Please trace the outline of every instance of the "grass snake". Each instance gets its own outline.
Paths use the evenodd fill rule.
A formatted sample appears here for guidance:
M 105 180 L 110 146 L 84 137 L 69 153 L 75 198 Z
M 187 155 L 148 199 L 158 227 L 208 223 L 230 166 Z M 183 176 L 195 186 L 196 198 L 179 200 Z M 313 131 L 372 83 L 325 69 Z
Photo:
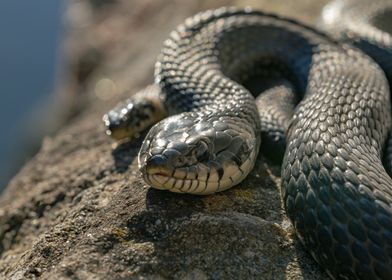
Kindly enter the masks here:
M 383 70 L 392 81 L 391 28 L 392 2 L 379 1 L 335 1 L 324 9 L 322 26 L 333 33 L 334 39 L 324 33 L 292 20 L 250 9 L 224 8 L 202 12 L 188 19 L 173 31 L 165 42 L 155 68 L 155 83 L 118 105 L 103 117 L 109 133 L 116 139 L 131 138 L 153 124 L 139 151 L 139 167 L 146 183 L 152 187 L 177 192 L 203 195 L 225 190 L 241 182 L 253 168 L 260 147 L 279 160 L 283 159 L 281 175 L 284 207 L 300 239 L 314 258 L 333 279 L 392 279 L 392 180 L 387 173 L 392 170 L 392 141 L 387 140 L 391 125 L 391 107 L 388 81 Z M 357 48 L 371 55 L 372 59 Z

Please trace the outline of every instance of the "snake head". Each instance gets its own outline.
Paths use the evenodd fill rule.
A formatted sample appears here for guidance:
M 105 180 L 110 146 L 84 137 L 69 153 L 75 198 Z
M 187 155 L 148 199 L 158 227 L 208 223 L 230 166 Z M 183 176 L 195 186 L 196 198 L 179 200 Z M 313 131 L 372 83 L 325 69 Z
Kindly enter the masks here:
M 132 97 L 116 105 L 115 107 L 102 117 L 106 128 L 106 134 L 117 140 L 129 139 L 137 137 L 140 133 L 150 126 L 163 118 L 167 114 L 158 100 L 157 102 L 160 89 L 155 85 L 151 85 L 137 93 Z
M 188 112 L 165 119 L 152 127 L 143 143 L 139 155 L 139 168 L 143 175 L 144 180 L 153 187 L 159 189 L 164 189 L 176 192 L 198 194 L 209 194 L 226 189 L 240 182 L 249 172 L 253 168 L 252 163 L 257 151 L 253 141 L 256 137 L 245 134 L 239 126 L 224 122 L 218 119 L 210 119 L 200 118 L 197 114 Z

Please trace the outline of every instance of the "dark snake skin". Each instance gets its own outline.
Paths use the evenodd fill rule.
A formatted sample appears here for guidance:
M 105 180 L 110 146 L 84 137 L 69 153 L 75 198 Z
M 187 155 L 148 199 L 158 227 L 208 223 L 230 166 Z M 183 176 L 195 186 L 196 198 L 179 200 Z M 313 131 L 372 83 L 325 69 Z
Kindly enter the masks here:
M 288 133 L 288 145 L 282 169 L 282 188 L 286 211 L 303 243 L 317 261 L 333 279 L 392 279 L 392 183 L 381 162 L 386 132 L 390 129 L 390 104 L 388 88 L 373 86 L 377 83 L 371 76 L 376 73 L 370 66 L 353 66 L 350 72 L 337 75 L 339 68 L 328 74 L 334 87 L 323 94 L 316 94 L 314 100 L 305 98 L 296 111 L 292 125 Z M 385 32 L 374 33 L 371 20 L 377 15 L 384 13 L 392 7 L 392 3 L 387 1 L 335 1 L 324 10 L 324 27 L 341 40 L 359 47 L 375 59 L 391 79 L 391 35 Z M 387 168 L 390 173 L 391 144 L 388 146 L 385 158 Z M 346 61 L 341 61 L 345 68 L 351 64 Z
M 153 187 L 183 193 L 208 194 L 226 189 L 242 181 L 251 170 L 258 152 L 268 140 L 260 141 L 262 137 L 287 146 L 282 165 L 282 193 L 285 209 L 300 239 L 311 254 L 333 279 L 392 279 L 392 181 L 383 167 L 382 160 L 385 145 L 391 124 L 391 108 L 388 82 L 381 68 L 370 58 L 348 44 L 338 43 L 321 33 L 294 21 L 248 9 L 223 8 L 218 10 L 204 12 L 188 19 L 172 33 L 164 45 L 156 67 L 156 84 L 160 86 L 157 91 L 168 113 L 173 116 L 161 121 L 150 130 L 142 146 L 139 156 L 139 165 L 145 181 Z M 103 118 L 109 127 L 118 118 L 118 110 L 107 115 Z M 254 80 L 263 81 L 272 77 L 273 83 L 261 87 L 253 86 Z M 256 103 L 253 95 L 265 91 Z M 302 99 L 296 107 L 296 97 Z M 260 118 L 257 108 L 263 111 Z

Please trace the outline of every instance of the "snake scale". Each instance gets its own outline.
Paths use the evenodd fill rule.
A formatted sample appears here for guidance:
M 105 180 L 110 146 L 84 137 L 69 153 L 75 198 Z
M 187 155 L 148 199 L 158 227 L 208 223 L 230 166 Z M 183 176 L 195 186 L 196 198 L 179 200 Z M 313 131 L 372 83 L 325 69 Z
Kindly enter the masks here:
M 224 8 L 202 12 L 188 19 L 175 30 L 165 42 L 156 65 L 155 83 L 116 107 L 103 117 L 109 133 L 116 139 L 132 137 L 154 123 L 143 142 L 139 155 L 139 167 L 146 183 L 152 187 L 182 193 L 209 194 L 227 189 L 241 182 L 253 168 L 260 146 L 283 159 L 281 172 L 283 201 L 286 212 L 304 246 L 333 279 L 392 279 L 392 180 L 387 173 L 391 171 L 392 145 L 386 145 L 391 126 L 391 110 L 388 80 L 392 81 L 391 28 L 392 2 L 379 0 L 374 1 L 335 1 L 324 10 L 324 26 L 341 40 L 333 39 L 323 33 L 292 20 L 250 9 Z M 358 48 L 371 55 L 373 59 L 363 53 Z

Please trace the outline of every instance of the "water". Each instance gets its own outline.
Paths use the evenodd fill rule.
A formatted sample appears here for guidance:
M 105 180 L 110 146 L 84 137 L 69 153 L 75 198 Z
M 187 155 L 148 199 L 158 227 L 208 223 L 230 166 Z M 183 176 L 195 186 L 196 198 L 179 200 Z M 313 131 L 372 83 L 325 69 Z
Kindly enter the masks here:
M 42 0 L 36 1 L 14 0 L 1 0 L 0 5 L 0 135 L 0 190 L 4 187 L 10 178 L 20 167 L 35 147 L 29 147 L 29 138 L 33 139 L 31 133 L 35 131 L 35 126 L 39 127 L 40 123 L 39 119 L 35 122 L 31 122 L 31 119 L 53 95 L 57 66 L 64 8 L 64 1 Z

